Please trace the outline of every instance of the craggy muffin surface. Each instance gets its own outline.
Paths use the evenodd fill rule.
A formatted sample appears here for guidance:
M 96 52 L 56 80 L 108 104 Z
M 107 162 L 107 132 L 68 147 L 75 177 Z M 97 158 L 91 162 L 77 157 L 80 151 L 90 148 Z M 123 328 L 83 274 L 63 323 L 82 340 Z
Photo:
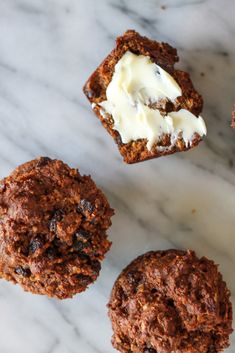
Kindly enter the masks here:
M 99 273 L 101 267 L 100 263 L 111 244 L 108 240 L 106 232 L 111 224 L 110 219 L 113 213 L 104 194 L 96 186 L 90 176 L 81 176 L 77 170 L 71 168 L 59 160 L 52 160 L 46 157 L 42 157 L 21 165 L 15 169 L 11 175 L 1 181 L 0 186 L 0 276 L 15 283 L 19 284 L 27 291 L 38 294 L 44 294 L 62 299 L 71 297 L 77 293 L 84 291 L 88 285 L 95 281 Z
M 164 251 L 149 252 L 137 258 L 126 267 L 115 282 L 109 304 L 109 314 L 114 332 L 112 342 L 115 348 L 124 353 L 215 353 L 220 352 L 229 345 L 229 335 L 232 331 L 232 307 L 229 299 L 230 294 L 225 283 L 214 262 L 204 257 L 198 259 L 193 251 L 168 250 Z

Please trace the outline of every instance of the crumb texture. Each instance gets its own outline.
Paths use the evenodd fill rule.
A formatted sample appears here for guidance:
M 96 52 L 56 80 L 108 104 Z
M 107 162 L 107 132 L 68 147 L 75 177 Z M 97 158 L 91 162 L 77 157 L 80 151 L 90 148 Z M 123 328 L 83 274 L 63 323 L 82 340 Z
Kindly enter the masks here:
M 84 93 L 93 105 L 93 110 L 98 117 L 105 128 L 114 139 L 125 162 L 130 163 L 135 163 L 149 159 L 171 154 L 176 152 L 185 151 L 197 145 L 202 139 L 197 133 L 192 141 L 191 145 L 186 145 L 181 135 L 172 145 L 170 135 L 165 134 L 155 143 L 150 151 L 147 149 L 147 139 L 141 139 L 124 144 L 119 133 L 113 129 L 114 122 L 112 116 L 103 113 L 102 109 L 98 104 L 106 100 L 106 89 L 111 81 L 114 70 L 117 63 L 128 50 L 135 54 L 149 56 L 153 62 L 160 66 L 174 78 L 181 88 L 182 92 L 182 96 L 178 97 L 174 103 L 167 100 L 162 100 L 152 106 L 153 109 L 159 109 L 162 114 L 165 115 L 170 112 L 185 109 L 197 116 L 201 113 L 203 105 L 202 97 L 198 94 L 193 85 L 188 73 L 178 70 L 174 68 L 175 63 L 179 60 L 176 49 L 165 43 L 154 41 L 142 36 L 133 30 L 129 30 L 116 39 L 116 47 L 108 56 L 89 78 L 84 87 Z
M 81 176 L 77 170 L 69 167 L 59 160 L 52 160 L 46 157 L 42 157 L 19 166 L 9 177 L 2 180 L 0 184 L 0 276 L 15 283 L 19 284 L 27 291 L 38 294 L 44 294 L 62 299 L 71 297 L 75 294 L 85 290 L 87 286 L 96 280 L 101 267 L 100 263 L 110 246 L 106 233 L 111 223 L 110 219 L 113 213 L 104 194 L 97 188 L 90 176 Z
M 222 352 L 229 344 L 229 335 L 232 331 L 232 307 L 229 299 L 230 294 L 225 283 L 214 262 L 204 257 L 200 259 L 191 251 L 170 250 L 164 251 L 149 252 L 133 261 L 119 276 L 113 288 L 109 305 L 109 313 L 114 333 L 112 341 L 114 347 L 123 353 L 215 353 Z

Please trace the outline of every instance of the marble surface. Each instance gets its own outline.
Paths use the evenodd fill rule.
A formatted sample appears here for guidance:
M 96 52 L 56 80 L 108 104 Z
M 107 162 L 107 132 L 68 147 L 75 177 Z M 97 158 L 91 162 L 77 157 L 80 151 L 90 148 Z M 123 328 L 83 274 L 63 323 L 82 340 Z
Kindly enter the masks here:
M 108 353 L 115 352 L 110 343 L 111 329 L 106 313 L 106 305 L 112 285 L 119 271 L 136 256 L 150 249 L 192 248 L 200 255 L 206 255 L 217 262 L 231 290 L 233 303 L 235 299 L 235 234 L 235 176 L 235 134 L 230 128 L 231 109 L 235 98 L 235 51 L 234 47 L 235 27 L 234 17 L 235 2 L 231 0 L 31 0 L 0 0 L 0 177 L 6 176 L 16 165 L 40 155 L 62 159 L 86 174 L 91 174 L 98 184 L 106 193 L 116 212 L 110 234 L 113 245 L 105 261 L 98 281 L 86 293 L 62 302 L 24 293 L 19 287 L 0 281 L 0 353 Z M 89 75 L 112 48 L 115 37 L 129 28 L 133 28 L 153 38 L 171 43 L 178 48 L 181 61 L 178 66 L 191 72 L 196 87 L 204 95 L 205 105 L 203 115 L 208 125 L 208 136 L 198 148 L 188 152 L 130 166 L 123 164 L 113 142 L 93 114 L 82 92 L 82 86 Z M 235 338 L 227 352 L 235 352 Z

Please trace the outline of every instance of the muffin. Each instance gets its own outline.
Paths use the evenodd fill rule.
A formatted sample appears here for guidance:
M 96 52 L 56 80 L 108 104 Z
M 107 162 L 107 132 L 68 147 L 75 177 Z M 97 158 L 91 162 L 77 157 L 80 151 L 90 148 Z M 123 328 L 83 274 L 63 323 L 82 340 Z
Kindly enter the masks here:
M 168 44 L 154 41 L 142 36 L 133 30 L 128 30 L 124 35 L 117 38 L 115 48 L 89 78 L 84 87 L 84 92 L 91 104 L 94 112 L 98 117 L 105 128 L 115 141 L 125 162 L 134 163 L 174 153 L 180 151 L 185 151 L 199 144 L 206 132 L 206 127 L 203 119 L 199 116 L 202 110 L 203 104 L 202 98 L 194 88 L 188 73 L 175 69 L 174 65 L 178 60 L 177 51 Z
M 111 244 L 107 237 L 106 231 L 111 224 L 110 218 L 114 213 L 102 191 L 97 188 L 90 176 L 81 176 L 78 170 L 72 169 L 61 161 L 45 157 L 41 157 L 17 167 L 11 174 L 0 182 L 0 277 L 21 285 L 24 290 L 37 294 L 43 294 L 61 299 L 68 298 L 86 289 L 88 285 L 94 282 L 98 276 L 105 253 L 109 250 Z
M 229 335 L 232 331 L 232 308 L 230 300 L 230 293 L 217 267 L 214 262 L 204 257 L 198 258 L 193 251 L 168 250 L 166 251 L 151 251 L 137 258 L 126 267 L 115 282 L 108 307 L 114 333 L 112 341 L 114 347 L 122 353 L 201 353 L 217 353 L 229 346 Z

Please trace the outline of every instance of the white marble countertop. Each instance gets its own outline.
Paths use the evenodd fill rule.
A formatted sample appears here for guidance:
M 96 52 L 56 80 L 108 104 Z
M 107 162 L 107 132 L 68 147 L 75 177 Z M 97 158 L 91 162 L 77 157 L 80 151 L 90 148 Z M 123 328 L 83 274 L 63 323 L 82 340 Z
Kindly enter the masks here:
M 61 159 L 73 166 L 78 167 L 82 173 L 91 174 L 97 183 L 106 193 L 116 212 L 110 234 L 113 245 L 103 265 L 99 279 L 89 290 L 73 299 L 61 302 L 25 293 L 18 287 L 4 281 L 0 281 L 0 353 L 108 353 L 115 352 L 110 343 L 111 329 L 106 313 L 106 305 L 113 282 L 120 270 L 136 256 L 150 249 L 183 248 L 192 248 L 200 255 L 206 255 L 217 262 L 232 292 L 233 303 L 235 299 L 235 133 L 229 128 L 232 105 L 235 100 L 235 51 L 234 47 L 235 29 L 235 2 L 231 0 L 42 0 L 0 0 L 0 177 L 6 176 L 16 165 L 40 155 L 45 155 Z M 204 96 L 205 106 L 203 114 L 208 126 L 208 136 L 199 147 L 191 151 L 130 166 L 123 163 L 115 145 L 94 115 L 82 91 L 82 86 L 89 75 L 113 47 L 115 37 L 130 27 L 160 41 L 166 41 L 178 48 L 181 59 L 179 67 L 190 71 L 196 87 Z M 228 352 L 235 352 L 235 338 Z

